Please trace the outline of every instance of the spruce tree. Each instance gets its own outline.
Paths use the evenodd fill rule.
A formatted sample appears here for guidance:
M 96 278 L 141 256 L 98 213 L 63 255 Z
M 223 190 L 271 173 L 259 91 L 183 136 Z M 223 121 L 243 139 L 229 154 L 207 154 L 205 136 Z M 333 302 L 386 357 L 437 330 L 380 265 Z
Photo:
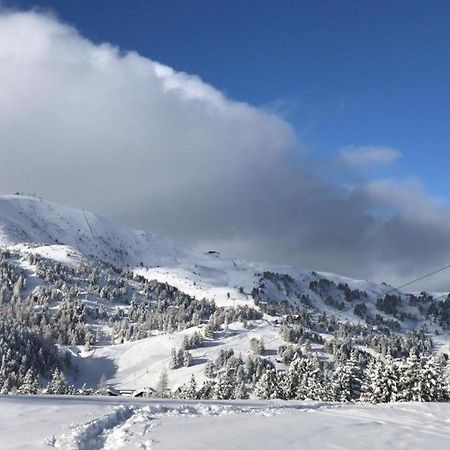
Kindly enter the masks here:
M 277 375 L 275 369 L 269 368 L 264 372 L 256 383 L 254 389 L 254 393 L 258 398 L 265 399 L 271 399 L 276 398 L 277 388 Z
M 235 388 L 236 384 L 235 379 L 231 371 L 225 371 L 220 374 L 217 382 L 215 386 L 214 397 L 219 400 L 223 400 L 232 399 L 234 396 Z
M 190 379 L 188 383 L 187 383 L 181 388 L 180 397 L 184 399 L 189 399 L 193 400 L 198 399 L 197 383 L 196 382 L 194 374 L 192 374 Z
M 354 353 L 352 353 L 350 357 L 343 363 L 336 363 L 333 375 L 333 392 L 335 400 L 343 402 L 358 401 L 361 395 L 363 373 L 361 367 L 357 361 Z
M 371 360 L 366 369 L 361 398 L 362 401 L 373 403 L 384 403 L 397 401 L 399 392 L 399 371 L 394 361 L 391 356 L 387 356 L 385 361 L 381 360 Z
M 421 397 L 422 401 L 433 402 L 445 401 L 447 398 L 446 386 L 443 372 L 433 357 L 427 357 L 422 365 L 420 377 L 421 381 Z
M 422 382 L 421 377 L 421 364 L 412 348 L 409 355 L 401 366 L 399 372 L 399 400 L 404 401 L 422 401 L 421 390 L 422 392 L 421 385 Z
M 37 394 L 39 386 L 38 382 L 36 378 L 32 369 L 28 369 L 23 379 L 18 391 L 21 394 Z
M 64 380 L 64 377 L 62 373 L 59 369 L 55 369 L 52 374 L 52 377 L 48 385 L 47 389 L 47 393 L 50 394 L 59 395 L 63 395 L 67 393 L 67 386 Z
M 159 398 L 167 398 L 168 396 L 169 388 L 168 384 L 169 384 L 167 371 L 164 367 L 162 371 L 161 371 L 159 379 L 156 388 L 156 396 Z

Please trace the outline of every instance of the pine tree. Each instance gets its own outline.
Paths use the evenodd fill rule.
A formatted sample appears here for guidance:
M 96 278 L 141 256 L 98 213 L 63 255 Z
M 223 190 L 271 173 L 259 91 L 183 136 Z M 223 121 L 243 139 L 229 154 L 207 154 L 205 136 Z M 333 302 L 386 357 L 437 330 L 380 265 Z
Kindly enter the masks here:
M 13 287 L 13 298 L 17 300 L 20 300 L 21 295 L 24 285 L 24 279 L 22 275 L 20 275 Z
M 446 387 L 443 372 L 433 357 L 427 357 L 422 367 L 420 376 L 421 382 L 421 395 L 422 401 L 433 402 L 445 401 L 447 397 Z
M 8 375 L 5 379 L 4 377 L 3 383 L 1 387 L 0 394 L 4 395 L 9 393 L 11 391 L 14 386 L 11 375 Z
M 254 393 L 258 398 L 265 399 L 269 399 L 276 398 L 277 388 L 277 375 L 275 369 L 269 368 L 266 372 L 262 374 L 258 381 L 256 383 L 254 389 Z
M 385 393 L 383 400 L 385 402 L 393 402 L 397 401 L 398 397 L 398 393 L 400 380 L 399 371 L 398 367 L 392 357 L 393 356 L 388 355 L 385 360 L 383 371 L 381 377 L 384 382 L 381 387 L 381 391 Z
M 64 376 L 63 376 L 62 372 L 59 371 L 59 369 L 55 369 L 52 374 L 52 378 L 49 383 L 47 389 L 47 393 L 50 394 L 59 395 L 63 395 L 67 393 L 67 386 L 64 380 Z
M 361 401 L 372 403 L 378 403 L 383 402 L 383 394 L 380 381 L 383 373 L 383 364 L 381 360 L 377 360 L 373 359 L 368 364 L 366 368 L 365 374 L 364 381 L 362 385 L 362 390 Z
M 171 354 L 169 364 L 169 368 L 172 369 L 176 369 L 180 367 L 180 364 L 177 350 L 174 348 L 171 349 Z
M 287 399 L 286 394 L 288 382 L 288 373 L 285 371 L 278 370 L 280 371 L 276 371 L 275 390 L 274 394 L 274 398 L 283 399 Z
M 381 359 L 377 360 L 371 360 L 366 369 L 362 390 L 361 400 L 366 402 L 375 403 L 384 403 L 396 401 L 398 398 L 399 372 L 393 358 L 387 355 L 385 363 Z
M 21 394 L 37 394 L 39 386 L 38 381 L 37 381 L 33 372 L 32 369 L 28 369 L 22 381 L 22 383 L 18 391 Z
M 238 367 L 236 371 L 236 379 L 238 383 L 241 382 L 245 382 L 246 377 L 245 372 L 244 365 L 243 367 L 243 362 L 241 362 Z
M 265 350 L 265 347 L 263 339 L 252 338 L 250 341 L 250 348 L 254 355 L 263 355 Z
M 156 393 L 157 397 L 162 398 L 167 398 L 168 396 L 169 389 L 168 384 L 169 384 L 167 371 L 165 368 L 161 371 L 160 375 L 156 388 Z
M 302 358 L 296 355 L 289 367 L 285 381 L 285 393 L 284 395 L 286 399 L 292 399 L 296 398 L 299 384 L 300 382 L 300 374 L 302 371 Z
M 215 399 L 222 400 L 232 399 L 234 395 L 235 389 L 235 378 L 230 371 L 223 371 L 220 375 L 218 380 L 215 386 L 214 395 Z
M 316 356 L 311 354 L 310 356 L 300 359 L 296 366 L 298 371 L 297 380 L 297 388 L 295 394 L 295 398 L 302 400 L 315 400 L 320 401 L 326 399 L 325 392 L 323 385 L 322 374 L 320 366 Z
M 183 352 L 183 357 L 182 362 L 183 360 L 183 366 L 186 367 L 190 367 L 192 363 L 192 356 L 190 352 L 186 350 L 184 351 Z
M 188 383 L 186 384 L 181 388 L 180 397 L 184 399 L 189 399 L 193 400 L 198 399 L 197 383 L 196 382 L 194 374 L 192 374 L 190 379 Z
M 206 377 L 210 378 L 214 378 L 215 374 L 214 371 L 215 369 L 214 364 L 213 362 L 209 360 L 206 364 L 205 366 L 204 373 Z
M 363 373 L 361 367 L 356 359 L 355 355 L 353 352 L 350 357 L 346 360 L 344 364 L 340 363 L 336 363 L 333 375 L 333 396 L 336 401 L 346 402 L 359 400 L 361 394 Z
M 244 382 L 242 381 L 238 381 L 235 386 L 233 394 L 233 398 L 236 399 L 244 399 L 248 398 L 248 395 L 246 387 Z
M 311 371 L 307 372 L 306 379 L 306 397 L 308 400 L 319 401 L 324 401 L 328 399 L 327 393 L 324 387 L 324 381 L 321 370 L 319 366 L 314 364 Z
M 399 376 L 399 400 L 404 401 L 422 401 L 421 392 L 421 364 L 414 351 L 411 348 L 410 354 L 400 367 Z
M 198 392 L 198 395 L 199 399 L 211 399 L 215 396 L 216 384 L 213 380 L 205 380 L 202 385 L 202 386 Z

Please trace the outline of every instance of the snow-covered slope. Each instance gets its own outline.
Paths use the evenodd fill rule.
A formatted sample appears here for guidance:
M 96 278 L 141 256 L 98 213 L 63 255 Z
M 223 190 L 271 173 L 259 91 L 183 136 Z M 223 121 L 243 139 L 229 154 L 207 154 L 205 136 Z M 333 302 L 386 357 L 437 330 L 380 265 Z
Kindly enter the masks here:
M 265 344 L 264 357 L 279 365 L 279 348 L 284 345 L 298 344 L 305 353 L 314 351 L 324 360 L 331 359 L 330 348 L 325 349 L 325 345 L 343 334 L 359 336 L 354 346 L 374 355 L 380 349 L 380 335 L 405 334 L 426 327 L 426 339 L 432 338 L 437 350 L 448 352 L 450 302 L 435 304 L 432 295 L 413 297 L 395 292 L 387 285 L 352 279 L 333 274 L 304 270 L 291 266 L 279 266 L 221 257 L 218 253 L 202 254 L 148 232 L 131 230 L 91 213 L 54 204 L 35 197 L 14 195 L 0 197 L 0 250 L 10 250 L 2 253 L 3 284 L 1 293 L 7 313 L 14 316 L 13 298 L 16 290 L 25 301 L 31 301 L 47 314 L 45 322 L 28 320 L 41 334 L 49 321 L 55 320 L 53 339 L 73 352 L 77 372 L 68 374 L 71 383 L 96 387 L 104 375 L 114 387 L 135 389 L 155 385 L 163 369 L 169 366 L 172 349 L 180 349 L 184 339 L 197 331 L 205 336 L 205 343 L 191 348 L 192 364 L 169 371 L 169 386 L 176 389 L 193 374 L 200 383 L 205 379 L 205 366 L 219 357 L 221 351 L 234 350 L 236 356 L 246 358 L 250 353 L 250 339 L 263 339 Z M 287 323 L 297 335 L 292 341 L 280 336 L 280 329 Z M 203 299 L 209 300 L 212 309 L 208 316 L 199 318 Z M 212 336 L 206 337 L 205 327 L 218 319 L 215 314 L 222 317 Z M 372 344 L 364 337 L 370 332 L 374 337 Z M 67 303 L 73 306 L 69 314 L 60 311 L 70 309 Z M 249 320 L 247 312 L 250 307 L 253 315 Z M 290 315 L 288 322 L 283 322 L 286 314 Z M 240 310 L 244 315 L 231 315 Z M 345 323 L 347 330 L 338 329 Z M 225 309 L 230 315 L 225 319 Z
M 76 359 L 78 369 L 74 382 L 77 386 L 86 383 L 90 386 L 97 386 L 102 376 L 106 376 L 109 383 L 120 389 L 143 389 L 148 386 L 156 386 L 162 371 L 170 366 L 170 356 L 172 348 L 180 348 L 185 337 L 191 335 L 197 331 L 202 331 L 202 327 L 192 327 L 180 332 L 157 335 L 136 341 L 98 347 L 88 352 L 81 352 Z M 265 321 L 257 321 L 250 330 L 243 329 L 242 325 L 235 323 L 229 325 L 228 331 L 215 339 L 207 341 L 204 346 L 191 350 L 193 365 L 170 371 L 168 378 L 169 386 L 173 389 L 180 387 L 193 375 L 200 384 L 206 379 L 204 372 L 206 362 L 216 360 L 222 350 L 233 351 L 244 358 L 251 354 L 249 341 L 253 338 L 264 339 L 267 354 L 276 355 L 277 347 L 283 344 L 282 339 L 278 336 L 279 326 Z
M 0 247 L 35 253 L 67 264 L 71 262 L 70 254 L 78 260 L 82 257 L 93 257 L 120 267 L 127 266 L 134 267 L 135 272 L 149 279 L 153 279 L 173 285 L 182 291 L 197 298 L 205 298 L 213 300 L 219 305 L 233 305 L 254 304 L 249 294 L 265 271 L 288 274 L 294 278 L 301 292 L 309 291 L 308 284 L 315 278 L 310 273 L 291 266 L 277 266 L 234 259 L 223 258 L 216 254 L 203 254 L 195 252 L 178 243 L 174 243 L 165 238 L 147 231 L 138 231 L 123 227 L 93 213 L 66 207 L 34 197 L 18 195 L 0 196 Z M 347 283 L 354 289 L 366 289 L 377 295 L 388 289 L 372 283 L 354 280 L 330 274 L 324 274 L 324 278 Z M 270 299 L 280 301 L 290 298 L 288 294 L 277 288 L 270 291 Z
M 128 270 L 147 279 L 169 284 L 194 298 L 214 301 L 217 306 L 254 306 L 254 299 L 272 303 L 288 303 L 292 305 L 308 305 L 342 320 L 360 321 L 361 315 L 355 315 L 355 304 L 365 305 L 363 313 L 372 317 L 387 318 L 384 311 L 376 306 L 377 300 L 387 294 L 399 294 L 387 285 L 352 279 L 334 274 L 302 270 L 296 267 L 284 265 L 272 265 L 222 257 L 217 253 L 206 254 L 195 252 L 182 245 L 150 232 L 128 229 L 90 212 L 74 209 L 48 202 L 36 197 L 13 195 L 0 197 L 0 248 L 14 249 L 20 253 L 34 253 L 70 266 L 79 264 L 82 259 L 100 260 Z M 405 303 L 398 308 L 397 315 L 402 315 L 400 325 L 408 329 L 416 327 L 419 322 L 413 318 L 418 315 L 418 305 L 411 306 L 405 296 Z
M 427 404 L 411 403 L 384 405 L 331 404 L 307 402 L 284 402 L 238 401 L 230 402 L 148 401 L 136 399 L 48 397 L 29 396 L 25 397 L 0 397 L 0 414 L 1 448 L 5 450 L 20 449 L 57 448 L 66 450 L 87 449 L 187 449 L 259 449 L 359 449 L 447 449 L 450 436 L 448 422 L 450 404 Z
M 117 265 L 143 265 L 147 266 L 175 264 L 188 255 L 189 251 L 180 245 L 175 245 L 163 237 L 148 232 L 132 230 L 119 226 L 104 218 L 90 212 L 70 208 L 45 201 L 39 198 L 19 195 L 0 196 L 0 246 L 7 247 L 20 244 L 30 244 L 44 246 L 59 244 L 64 244 L 86 256 L 92 256 Z
M 363 289 L 377 296 L 391 289 L 388 287 L 327 273 L 313 273 L 290 266 L 271 265 L 230 258 L 223 258 L 216 254 L 202 254 L 191 250 L 179 243 L 174 243 L 163 237 L 147 231 L 132 230 L 114 223 L 107 219 L 90 212 L 66 207 L 35 197 L 19 195 L 0 196 L 0 248 L 13 248 L 41 254 L 42 256 L 68 263 L 67 254 L 71 252 L 75 255 L 96 258 L 119 267 L 134 266 L 136 272 L 148 278 L 171 284 L 183 291 L 198 298 L 208 298 L 220 303 L 232 304 L 233 300 L 242 303 L 248 300 L 248 295 L 264 271 L 286 274 L 294 278 L 301 291 L 307 291 L 310 282 L 319 277 L 347 284 L 353 289 Z M 273 300 L 285 300 L 290 296 L 278 286 L 270 291 L 270 295 Z

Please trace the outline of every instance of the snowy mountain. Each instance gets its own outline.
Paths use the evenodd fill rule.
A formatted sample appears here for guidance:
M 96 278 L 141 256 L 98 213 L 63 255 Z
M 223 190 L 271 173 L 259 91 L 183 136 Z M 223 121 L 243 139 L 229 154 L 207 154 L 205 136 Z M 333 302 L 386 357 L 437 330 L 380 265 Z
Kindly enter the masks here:
M 161 377 L 168 370 L 164 389 L 192 398 L 230 398 L 247 396 L 332 400 L 360 398 L 364 389 L 362 378 L 353 371 L 387 370 L 389 357 L 404 369 L 427 361 L 439 354 L 439 368 L 449 350 L 450 300 L 444 296 L 400 293 L 391 287 L 331 274 L 222 257 L 216 252 L 201 254 L 152 233 L 127 229 L 95 214 L 54 204 L 35 197 L 14 195 L 0 197 L 0 351 L 7 356 L 0 368 L 0 390 L 5 393 L 15 389 L 36 390 L 52 377 L 49 389 L 55 392 L 66 389 L 58 374 L 64 370 L 67 381 L 78 388 L 84 385 L 93 389 L 108 384 L 120 389 L 150 388 L 161 391 Z M 285 377 L 299 371 L 316 374 L 305 384 L 287 389 Z M 353 377 L 358 377 L 359 388 L 346 389 L 338 375 L 353 387 Z M 189 380 L 193 375 L 196 388 L 189 387 Z
M 238 292 L 242 286 L 245 292 L 249 292 L 256 286 L 261 274 L 266 271 L 285 274 L 296 279 L 297 288 L 310 294 L 308 284 L 319 276 L 338 283 L 346 283 L 355 289 L 365 289 L 377 296 L 390 288 L 330 274 L 313 274 L 290 266 L 276 266 L 233 259 L 224 259 L 219 257 L 218 253 L 202 254 L 191 251 L 181 244 L 171 242 L 165 238 L 149 232 L 128 229 L 90 212 L 66 207 L 49 202 L 37 197 L 13 195 L 0 197 L 0 248 L 36 253 L 61 262 L 70 262 L 69 253 L 75 260 L 82 257 L 97 259 L 118 267 L 134 267 L 134 271 L 146 277 L 168 283 L 191 295 L 208 298 L 231 306 L 233 301 L 240 303 L 248 303 L 248 296 Z M 270 295 L 273 299 L 282 300 L 290 298 L 285 286 L 280 289 L 272 283 L 270 289 Z
M 138 265 L 142 264 L 148 266 L 168 264 L 173 265 L 190 253 L 184 247 L 175 245 L 163 237 L 147 232 L 128 229 L 115 224 L 106 219 L 87 211 L 69 208 L 46 201 L 36 197 L 13 195 L 11 196 L 0 196 L 0 246 L 9 247 L 20 244 L 29 244 L 33 246 L 45 246 L 66 245 L 76 252 L 86 256 L 90 256 L 119 266 L 128 265 Z

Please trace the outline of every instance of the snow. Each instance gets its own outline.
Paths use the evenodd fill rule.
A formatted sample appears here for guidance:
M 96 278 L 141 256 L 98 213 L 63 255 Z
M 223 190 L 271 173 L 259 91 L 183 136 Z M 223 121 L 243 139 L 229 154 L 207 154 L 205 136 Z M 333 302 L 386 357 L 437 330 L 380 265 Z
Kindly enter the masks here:
M 110 450 L 121 449 L 212 449 L 218 450 L 235 448 L 240 449 L 349 449 L 447 449 L 450 436 L 450 404 L 401 403 L 384 405 L 341 404 L 271 401 L 235 401 L 231 402 L 151 400 L 103 397 L 3 396 L 0 400 L 0 433 L 2 450 L 48 448 L 96 450 L 101 448 Z
M 66 207 L 34 197 L 18 195 L 11 196 L 0 196 L 0 247 L 38 254 L 68 265 L 78 265 L 83 257 L 94 257 L 118 266 L 133 268 L 135 272 L 148 278 L 171 284 L 186 293 L 200 299 L 205 298 L 216 301 L 219 306 L 254 304 L 249 294 L 256 280 L 255 271 L 268 270 L 266 266 L 195 252 L 178 243 L 174 243 L 163 237 L 150 232 L 128 229 L 90 212 Z M 238 293 L 241 286 L 245 287 L 246 294 Z
M 108 220 L 90 212 L 70 208 L 45 201 L 39 198 L 17 195 L 11 196 L 0 196 L 0 246 L 10 247 L 19 244 L 26 244 L 36 247 L 40 247 L 39 252 L 45 256 L 53 254 L 58 258 L 58 251 L 55 244 L 62 244 L 85 256 L 93 256 L 116 265 L 140 265 L 141 262 L 147 266 L 177 263 L 179 259 L 189 255 L 190 251 L 182 246 L 173 244 L 169 240 L 152 233 L 128 229 L 115 224 Z M 44 250 L 44 246 L 53 246 Z
M 191 264 L 186 264 L 173 267 L 137 268 L 134 271 L 150 280 L 155 280 L 175 286 L 181 291 L 198 299 L 204 299 L 213 300 L 217 306 L 236 306 L 253 305 L 253 300 L 249 295 L 239 293 L 239 286 L 252 286 L 255 279 L 253 272 L 243 271 L 239 271 L 233 268 L 231 260 L 221 260 L 219 264 L 209 256 L 210 261 L 201 261 L 205 264 L 211 262 L 210 266 L 197 264 L 194 260 Z M 246 292 L 252 291 L 250 287 Z M 203 259 L 203 254 L 198 256 Z
M 28 244 L 18 244 L 9 247 L 11 250 L 23 253 L 37 254 L 45 258 L 51 259 L 55 261 L 70 267 L 78 267 L 83 257 L 80 253 L 76 251 L 69 246 L 65 245 L 34 245 L 32 246 Z
M 128 229 L 90 212 L 70 208 L 46 201 L 39 198 L 19 195 L 0 196 L 0 246 L 24 252 L 35 253 L 68 265 L 78 265 L 83 258 L 94 257 L 121 267 L 128 267 L 146 278 L 169 283 L 182 291 L 199 299 L 204 298 L 215 301 L 218 306 L 254 305 L 250 292 L 264 271 L 289 274 L 294 278 L 300 290 L 305 292 L 309 291 L 308 283 L 316 278 L 310 272 L 286 265 L 271 265 L 195 252 L 178 243 L 174 243 L 163 237 L 150 232 Z M 374 298 L 391 288 L 360 280 L 354 280 L 334 274 L 317 273 L 336 282 L 348 283 L 351 288 L 364 289 Z M 286 293 L 279 291 L 271 293 L 273 300 L 281 301 L 286 299 Z
M 272 265 L 196 252 L 153 233 L 129 229 L 90 212 L 66 207 L 34 197 L 20 195 L 0 196 L 0 246 L 23 252 L 35 253 L 70 266 L 78 265 L 83 258 L 93 257 L 120 267 L 124 267 L 149 279 L 167 283 L 198 299 L 214 300 L 218 306 L 255 305 L 250 293 L 257 284 L 262 273 L 266 271 L 291 275 L 294 280 L 293 290 L 308 294 L 312 302 L 323 311 L 340 319 L 360 321 L 351 311 L 340 312 L 324 304 L 320 296 L 309 289 L 309 283 L 320 278 L 325 278 L 336 283 L 348 284 L 351 289 L 365 290 L 370 299 L 366 303 L 369 313 L 375 313 L 374 302 L 386 293 L 392 291 L 391 287 L 362 280 L 355 280 L 339 275 L 322 272 L 315 273 L 286 265 Z M 298 303 L 296 296 L 283 290 L 283 286 L 271 286 L 267 282 L 271 300 Z
M 405 404 L 372 405 L 245 401 L 224 402 L 152 401 L 129 398 L 0 396 L 0 449 L 52 448 L 75 449 L 155 448 L 160 449 L 244 449 L 409 448 L 447 448 L 450 435 L 450 404 Z M 196 298 L 214 300 L 218 306 L 254 305 L 251 293 L 265 271 L 290 275 L 294 279 L 287 284 L 264 280 L 267 299 L 299 303 L 294 291 L 307 294 L 316 309 L 343 320 L 361 321 L 352 312 L 352 305 L 342 312 L 325 304 L 322 298 L 309 288 L 310 282 L 323 278 L 368 292 L 366 304 L 369 311 L 375 313 L 375 300 L 392 289 L 386 286 L 327 273 L 314 273 L 289 266 L 275 266 L 195 252 L 152 233 L 127 229 L 89 212 L 63 207 L 32 196 L 0 196 L 0 245 L 23 254 L 31 252 L 75 268 L 85 258 L 95 258 L 130 270 L 149 279 L 167 283 Z M 69 382 L 97 387 L 103 375 L 116 388 L 133 390 L 156 385 L 162 370 L 168 368 L 171 348 L 180 348 L 184 338 L 203 329 L 202 325 L 166 335 L 156 333 L 148 338 L 116 345 L 98 345 L 92 350 L 71 349 L 78 371 Z M 194 362 L 191 366 L 168 371 L 169 385 L 174 390 L 194 374 L 199 385 L 205 380 L 204 369 L 207 360 L 215 360 L 222 349 L 231 349 L 245 357 L 250 353 L 250 338 L 264 338 L 267 357 L 273 360 L 280 345 L 279 326 L 272 317 L 264 316 L 263 320 L 250 320 L 246 330 L 241 323 L 231 323 L 223 330 L 215 332 L 215 340 L 206 340 L 202 347 L 191 350 Z M 18 258 L 18 262 L 29 275 L 27 289 L 33 289 L 39 281 L 34 268 L 25 258 Z M 440 352 L 450 353 L 449 333 L 442 333 L 434 337 Z M 106 337 L 110 332 L 105 324 L 96 324 Z M 417 325 L 405 321 L 401 326 L 407 329 Z M 125 305 L 111 305 L 110 308 L 121 308 Z M 313 352 L 321 350 L 313 343 Z
M 172 348 L 180 348 L 185 336 L 189 336 L 202 327 L 192 327 L 186 330 L 170 334 L 162 334 L 139 340 L 122 344 L 97 347 L 92 351 L 81 354 L 73 360 L 78 367 L 78 375 L 74 383 L 81 386 L 85 381 L 88 386 L 97 387 L 102 375 L 106 376 L 109 383 L 119 389 L 140 389 L 156 385 L 162 370 L 169 367 L 170 353 Z M 175 388 L 180 386 L 194 374 L 197 382 L 201 384 L 205 380 L 204 371 L 205 365 L 208 360 L 215 360 L 223 349 L 233 349 L 236 355 L 240 354 L 244 357 L 250 353 L 250 339 L 254 337 L 263 338 L 267 353 L 274 355 L 278 347 L 282 342 L 278 335 L 278 327 L 264 321 L 254 321 L 254 328 L 245 331 L 240 323 L 229 324 L 228 331 L 215 340 L 206 340 L 204 346 L 189 351 L 193 357 L 193 365 L 173 370 L 168 370 L 169 386 Z
M 353 313 L 353 304 L 348 304 L 343 312 L 325 304 L 321 297 L 309 288 L 310 282 L 324 278 L 339 283 L 349 284 L 350 288 L 368 292 L 368 299 L 363 300 L 370 314 L 383 314 L 375 308 L 376 299 L 392 288 L 362 280 L 354 280 L 330 273 L 305 271 L 292 266 L 277 266 L 195 252 L 152 233 L 128 229 L 89 212 L 65 207 L 32 196 L 0 196 L 0 245 L 23 253 L 35 253 L 72 267 L 79 265 L 83 258 L 94 257 L 128 269 L 148 279 L 167 283 L 196 298 L 212 300 L 220 307 L 254 305 L 251 293 L 265 271 L 287 274 L 293 278 L 292 286 L 265 281 L 265 293 L 272 301 L 299 303 L 294 291 L 307 294 L 318 313 L 322 311 L 342 321 L 361 321 Z M 92 351 L 79 353 L 75 360 L 80 370 L 73 382 L 78 386 L 85 383 L 96 388 L 103 374 L 109 383 L 119 388 L 130 389 L 154 386 L 163 368 L 168 366 L 171 348 L 180 348 L 184 337 L 199 329 L 194 327 L 184 331 L 162 335 L 155 335 L 146 339 L 118 345 L 100 345 Z M 169 381 L 172 388 L 184 383 L 193 373 L 200 384 L 204 378 L 204 367 L 207 361 L 215 359 L 221 349 L 232 349 L 245 357 L 249 351 L 249 342 L 252 337 L 263 338 L 268 351 L 266 356 L 273 360 L 278 346 L 283 343 L 278 337 L 279 329 L 267 315 L 261 322 L 251 321 L 251 329 L 245 330 L 238 324 L 230 324 L 228 332 L 219 333 L 214 341 L 207 342 L 205 346 L 191 351 L 194 359 L 191 367 L 169 371 Z M 19 263 L 29 274 L 27 289 L 32 290 L 39 282 L 34 269 L 24 257 Z M 441 334 L 434 338 L 438 344 L 438 351 L 449 353 L 449 334 L 441 330 Z M 106 325 L 94 325 L 101 330 L 102 344 L 110 333 Z M 400 326 L 406 330 L 416 328 L 418 324 L 405 321 Z M 106 303 L 102 306 L 109 310 L 126 306 Z M 338 298 L 343 294 L 335 289 L 334 295 Z M 84 302 L 92 302 L 87 297 Z

